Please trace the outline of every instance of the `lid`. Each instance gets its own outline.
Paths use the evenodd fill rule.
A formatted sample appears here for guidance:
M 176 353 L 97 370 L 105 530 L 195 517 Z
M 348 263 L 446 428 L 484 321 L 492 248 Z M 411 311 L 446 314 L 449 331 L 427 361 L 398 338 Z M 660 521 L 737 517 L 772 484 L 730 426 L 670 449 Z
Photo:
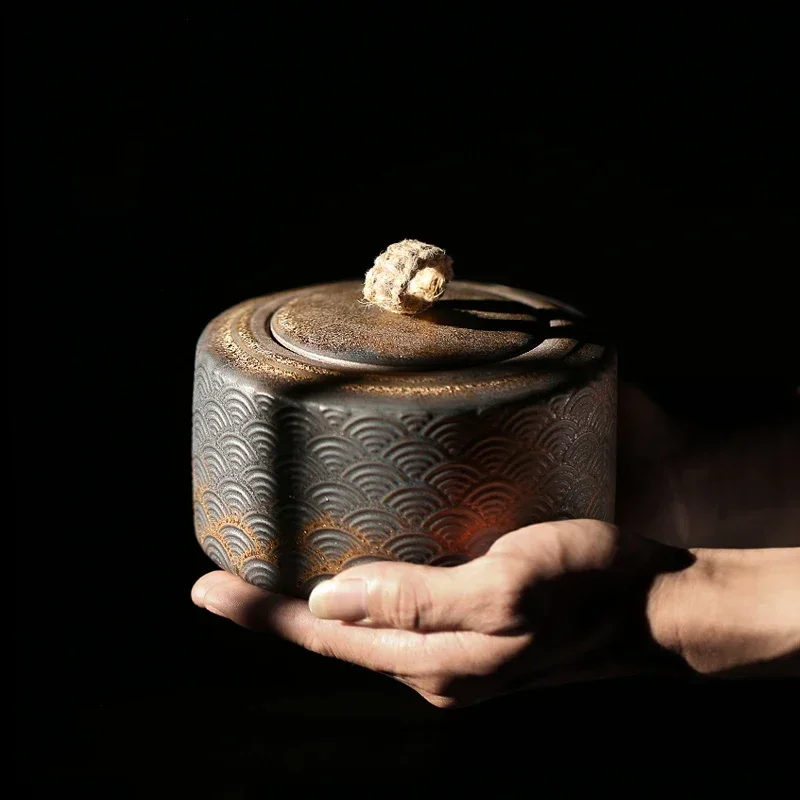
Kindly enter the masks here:
M 245 301 L 220 315 L 207 326 L 198 345 L 198 358 L 214 353 L 214 359 L 292 395 L 347 402 L 379 398 L 384 402 L 404 403 L 413 396 L 428 406 L 472 407 L 478 397 L 513 398 L 549 395 L 560 388 L 614 375 L 615 355 L 602 334 L 574 309 L 548 297 L 496 284 L 453 280 L 452 261 L 442 249 L 414 240 L 406 240 L 391 246 L 377 258 L 365 281 L 335 282 L 286 291 Z
M 334 366 L 416 370 L 445 369 L 503 361 L 530 351 L 547 335 L 553 311 L 521 302 L 503 287 L 454 281 L 449 283 L 443 295 L 428 309 L 415 314 L 394 313 L 363 300 L 363 283 L 352 281 L 300 293 L 277 309 L 270 319 L 270 332 L 280 344 L 297 354 Z
M 520 300 L 519 294 L 503 287 L 453 281 L 452 258 L 441 248 L 417 240 L 406 239 L 388 246 L 375 260 L 363 283 L 349 282 L 312 288 L 286 301 L 270 316 L 270 333 L 279 344 L 300 356 L 332 366 L 371 370 L 425 370 L 458 368 L 505 361 L 528 352 L 544 339 L 545 328 L 542 309 Z

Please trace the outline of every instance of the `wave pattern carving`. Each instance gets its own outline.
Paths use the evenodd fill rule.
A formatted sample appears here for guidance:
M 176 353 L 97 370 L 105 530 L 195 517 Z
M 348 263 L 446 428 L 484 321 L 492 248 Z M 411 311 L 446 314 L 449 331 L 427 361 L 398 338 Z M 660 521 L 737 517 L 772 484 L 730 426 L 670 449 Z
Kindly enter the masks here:
M 612 519 L 616 405 L 613 371 L 604 372 L 591 383 L 535 404 L 508 406 L 446 414 L 405 410 L 330 407 L 255 391 L 226 374 L 199 363 L 195 375 L 192 448 L 195 531 L 203 550 L 219 566 L 258 586 L 303 597 L 320 581 L 356 564 L 387 560 L 446 565 L 459 564 L 485 551 L 497 537 L 522 525 L 563 518 Z

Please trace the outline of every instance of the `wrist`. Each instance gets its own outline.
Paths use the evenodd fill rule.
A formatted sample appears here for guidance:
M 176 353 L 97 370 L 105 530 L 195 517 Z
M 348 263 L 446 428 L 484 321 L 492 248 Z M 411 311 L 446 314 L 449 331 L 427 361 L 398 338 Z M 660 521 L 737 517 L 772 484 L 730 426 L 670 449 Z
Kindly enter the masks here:
M 674 654 L 697 675 L 722 677 L 755 677 L 768 674 L 796 674 L 797 664 L 789 663 L 800 648 L 800 548 L 777 548 L 764 550 L 693 549 L 694 563 L 682 571 L 657 576 L 648 596 L 647 614 L 653 639 L 665 650 Z

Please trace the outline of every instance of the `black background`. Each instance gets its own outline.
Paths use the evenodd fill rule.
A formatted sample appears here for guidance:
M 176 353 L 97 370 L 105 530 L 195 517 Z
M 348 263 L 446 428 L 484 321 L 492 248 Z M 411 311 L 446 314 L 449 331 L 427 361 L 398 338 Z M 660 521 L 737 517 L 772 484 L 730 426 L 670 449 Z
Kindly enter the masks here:
M 355 10 L 298 3 L 291 8 L 250 17 L 212 12 L 14 16 L 6 18 L 7 423 L 14 443 L 7 535 L 16 548 L 18 768 L 25 787 L 84 784 L 160 797 L 170 783 L 200 795 L 246 796 L 252 780 L 379 787 L 411 777 L 488 775 L 497 782 L 522 769 L 533 784 L 553 778 L 546 764 L 582 765 L 601 750 L 623 777 L 644 752 L 670 766 L 729 735 L 749 749 L 765 742 L 780 756 L 767 721 L 791 689 L 781 682 L 686 686 L 644 680 L 545 690 L 458 712 L 434 711 L 398 683 L 244 632 L 191 606 L 189 588 L 211 565 L 193 541 L 188 456 L 194 343 L 208 319 L 244 298 L 317 281 L 359 277 L 388 243 L 409 237 L 437 243 L 453 255 L 458 277 L 508 283 L 562 298 L 605 322 L 618 335 L 623 375 L 645 387 L 676 413 L 722 427 L 793 409 L 798 381 L 795 300 L 789 276 L 798 259 L 796 91 L 791 88 L 790 20 L 713 18 L 680 11 L 631 18 L 600 11 L 521 17 L 451 5 L 436 12 L 377 6 Z

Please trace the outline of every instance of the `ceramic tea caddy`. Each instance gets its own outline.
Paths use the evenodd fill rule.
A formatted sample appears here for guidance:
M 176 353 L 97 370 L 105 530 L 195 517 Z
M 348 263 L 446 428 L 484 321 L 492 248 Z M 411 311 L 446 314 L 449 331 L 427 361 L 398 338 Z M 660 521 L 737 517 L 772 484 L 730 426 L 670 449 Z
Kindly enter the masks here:
M 222 313 L 208 324 L 197 343 L 193 422 L 193 487 L 196 537 L 206 554 L 219 566 L 256 585 L 305 598 L 318 582 L 352 566 L 379 559 L 449 566 L 481 555 L 500 535 L 527 524 L 555 519 L 588 518 L 612 521 L 614 507 L 616 384 L 615 355 L 575 309 L 533 293 L 493 284 L 452 280 L 452 264 L 441 249 L 407 239 L 382 253 L 365 280 L 317 285 L 248 300 Z

